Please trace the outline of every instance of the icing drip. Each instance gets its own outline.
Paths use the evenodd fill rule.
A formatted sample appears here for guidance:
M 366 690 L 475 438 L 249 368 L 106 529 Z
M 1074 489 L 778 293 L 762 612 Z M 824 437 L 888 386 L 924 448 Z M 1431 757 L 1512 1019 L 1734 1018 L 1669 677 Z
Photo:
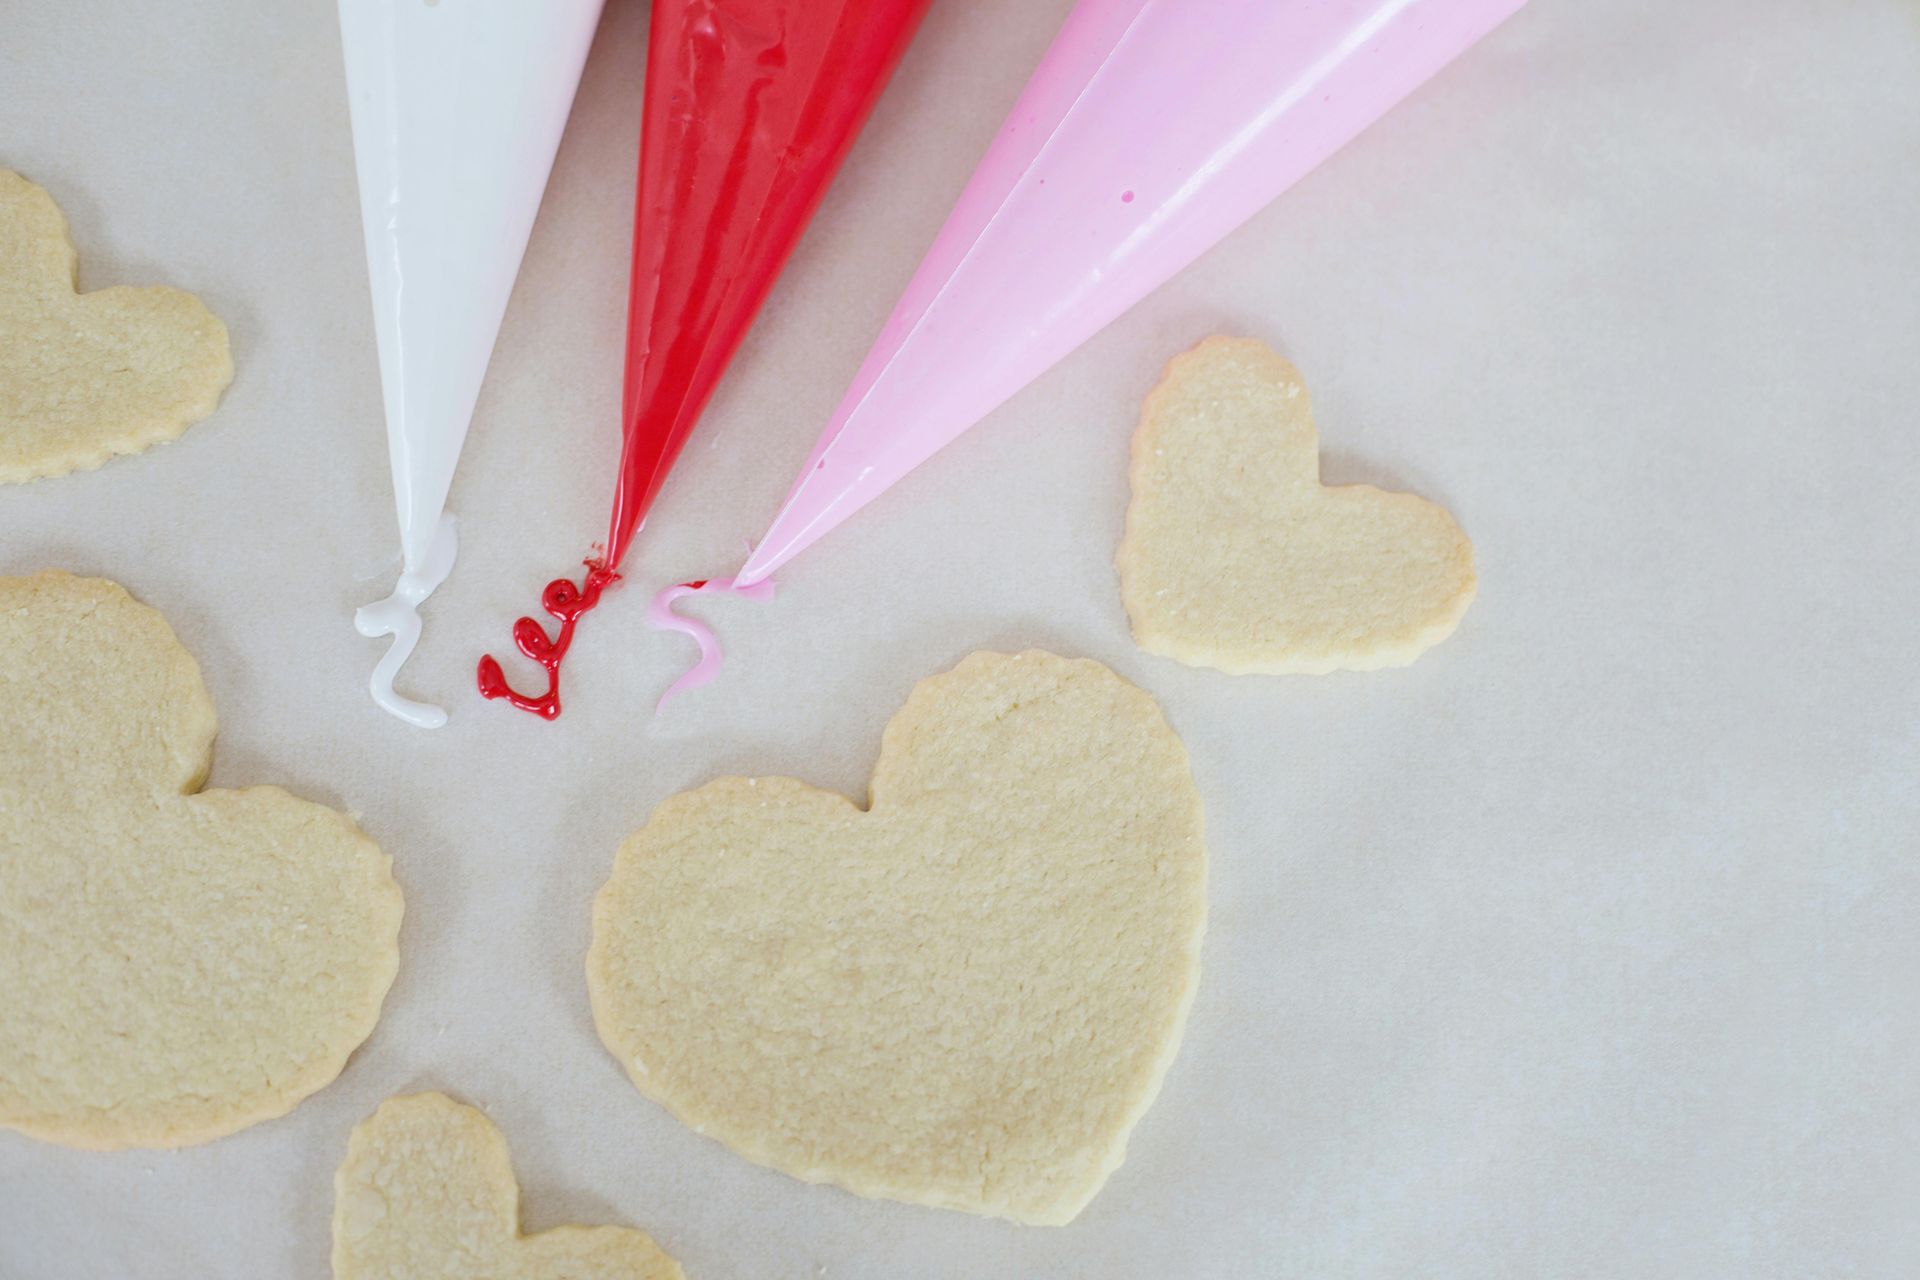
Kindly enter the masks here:
M 686 596 L 704 594 L 730 594 L 757 601 L 771 599 L 775 586 L 768 580 L 739 586 L 734 579 L 693 580 L 669 587 L 657 594 L 649 604 L 646 615 L 648 623 L 656 629 L 678 632 L 692 638 L 699 648 L 698 661 L 667 688 L 656 705 L 656 715 L 677 693 L 705 685 L 717 675 L 723 664 L 723 656 L 713 631 L 701 621 L 675 613 L 672 605 Z
M 479 660 L 476 673 L 479 691 L 484 698 L 506 700 L 510 705 L 550 721 L 558 717 L 562 709 L 559 697 L 559 671 L 580 616 L 594 608 L 604 590 L 620 577 L 603 563 L 591 560 L 585 562 L 588 571 L 580 587 L 564 578 L 550 582 L 542 593 L 542 608 L 561 623 L 551 640 L 538 620 L 524 616 L 515 622 L 512 635 L 519 650 L 547 671 L 547 691 L 536 697 L 525 696 L 510 687 L 498 662 L 489 654 Z
M 354 617 L 356 629 L 369 639 L 390 635 L 395 639 L 370 676 L 369 691 L 377 706 L 414 727 L 432 729 L 444 726 L 448 718 L 445 709 L 398 695 L 394 687 L 395 677 L 414 651 L 423 629 L 417 607 L 449 576 L 457 553 L 456 521 L 450 514 L 442 516 L 424 563 L 417 571 L 402 571 L 391 594 L 381 601 L 358 608 Z

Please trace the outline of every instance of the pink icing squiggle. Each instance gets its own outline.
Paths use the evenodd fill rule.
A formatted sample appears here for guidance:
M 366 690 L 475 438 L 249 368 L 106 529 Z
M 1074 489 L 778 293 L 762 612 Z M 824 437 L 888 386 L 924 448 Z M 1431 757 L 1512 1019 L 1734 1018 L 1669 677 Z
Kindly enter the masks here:
M 648 605 L 645 619 L 654 629 L 681 633 L 694 640 L 700 650 L 698 661 L 667 688 L 656 705 L 656 715 L 677 693 L 704 685 L 717 676 L 723 664 L 723 657 L 713 630 L 698 620 L 677 614 L 672 607 L 679 599 L 692 595 L 725 593 L 759 601 L 771 599 L 774 593 L 774 583 L 765 580 L 737 587 L 733 578 L 718 578 L 677 584 L 661 590 Z

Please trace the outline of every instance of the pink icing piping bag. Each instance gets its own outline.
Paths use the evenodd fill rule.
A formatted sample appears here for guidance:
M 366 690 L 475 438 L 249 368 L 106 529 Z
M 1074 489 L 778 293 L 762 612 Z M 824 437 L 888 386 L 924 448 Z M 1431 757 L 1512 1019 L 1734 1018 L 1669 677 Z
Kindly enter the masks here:
M 1525 0 L 1079 0 L 950 213 L 803 467 L 779 512 L 735 579 L 742 586 L 758 583 L 971 426 L 1258 211 L 1522 6 Z
M 677 693 L 703 686 L 716 677 L 724 662 L 713 631 L 699 620 L 679 615 L 672 607 L 679 600 L 689 595 L 722 593 L 738 595 L 756 601 L 771 599 L 775 585 L 768 582 L 739 586 L 731 578 L 693 581 L 667 587 L 654 596 L 647 607 L 646 620 L 653 629 L 678 632 L 692 638 L 699 648 L 699 657 L 695 664 L 670 685 L 656 704 L 657 715 Z

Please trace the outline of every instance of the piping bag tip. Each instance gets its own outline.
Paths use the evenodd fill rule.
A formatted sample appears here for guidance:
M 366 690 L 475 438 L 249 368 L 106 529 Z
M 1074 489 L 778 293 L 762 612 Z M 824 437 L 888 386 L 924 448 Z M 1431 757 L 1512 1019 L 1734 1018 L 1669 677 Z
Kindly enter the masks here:
M 457 528 L 454 516 L 443 514 L 421 568 L 401 572 L 392 593 L 383 600 L 360 607 L 353 616 L 357 632 L 369 638 L 393 635 L 394 640 L 369 677 L 369 692 L 377 706 L 414 727 L 429 729 L 443 728 L 449 718 L 443 708 L 404 697 L 395 691 L 394 681 L 401 667 L 409 660 L 419 640 L 423 625 L 417 609 L 450 574 L 458 549 Z
M 700 649 L 696 662 L 667 688 L 655 706 L 656 716 L 676 694 L 708 684 L 718 674 L 723 664 L 723 656 L 715 634 L 706 624 L 674 612 L 674 604 L 686 596 L 708 594 L 729 594 L 756 601 L 771 599 L 775 590 L 773 582 L 765 580 L 739 585 L 736 579 L 721 578 L 689 581 L 664 588 L 650 601 L 646 613 L 647 623 L 657 630 L 678 632 L 691 638 Z
M 550 721 L 560 716 L 559 671 L 572 640 L 578 618 L 596 606 L 604 590 L 620 578 L 603 560 L 589 559 L 584 562 L 588 572 L 578 586 L 569 578 L 554 579 L 542 592 L 542 608 L 561 624 L 551 639 L 540 622 L 526 615 L 516 620 L 512 632 L 517 649 L 547 672 L 547 689 L 538 696 L 523 695 L 510 686 L 498 661 L 489 654 L 478 659 L 475 678 L 480 694 L 486 699 L 503 699 L 512 706 Z

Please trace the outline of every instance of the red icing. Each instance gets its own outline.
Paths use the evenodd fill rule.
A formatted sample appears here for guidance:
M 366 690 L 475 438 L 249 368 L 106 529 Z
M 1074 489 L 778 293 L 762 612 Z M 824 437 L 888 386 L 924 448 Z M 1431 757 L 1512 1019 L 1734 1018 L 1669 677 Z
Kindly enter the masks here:
M 509 686 L 499 662 L 489 654 L 480 658 L 477 669 L 478 691 L 487 699 L 504 699 L 512 706 L 551 721 L 560 715 L 559 671 L 580 616 L 594 608 L 605 588 L 618 579 L 618 575 L 604 564 L 588 560 L 587 573 L 580 587 L 564 578 L 550 582 L 542 593 L 542 608 L 561 623 L 551 640 L 538 620 L 524 616 L 514 623 L 513 634 L 517 648 L 547 671 L 547 690 L 539 697 L 527 697 Z

